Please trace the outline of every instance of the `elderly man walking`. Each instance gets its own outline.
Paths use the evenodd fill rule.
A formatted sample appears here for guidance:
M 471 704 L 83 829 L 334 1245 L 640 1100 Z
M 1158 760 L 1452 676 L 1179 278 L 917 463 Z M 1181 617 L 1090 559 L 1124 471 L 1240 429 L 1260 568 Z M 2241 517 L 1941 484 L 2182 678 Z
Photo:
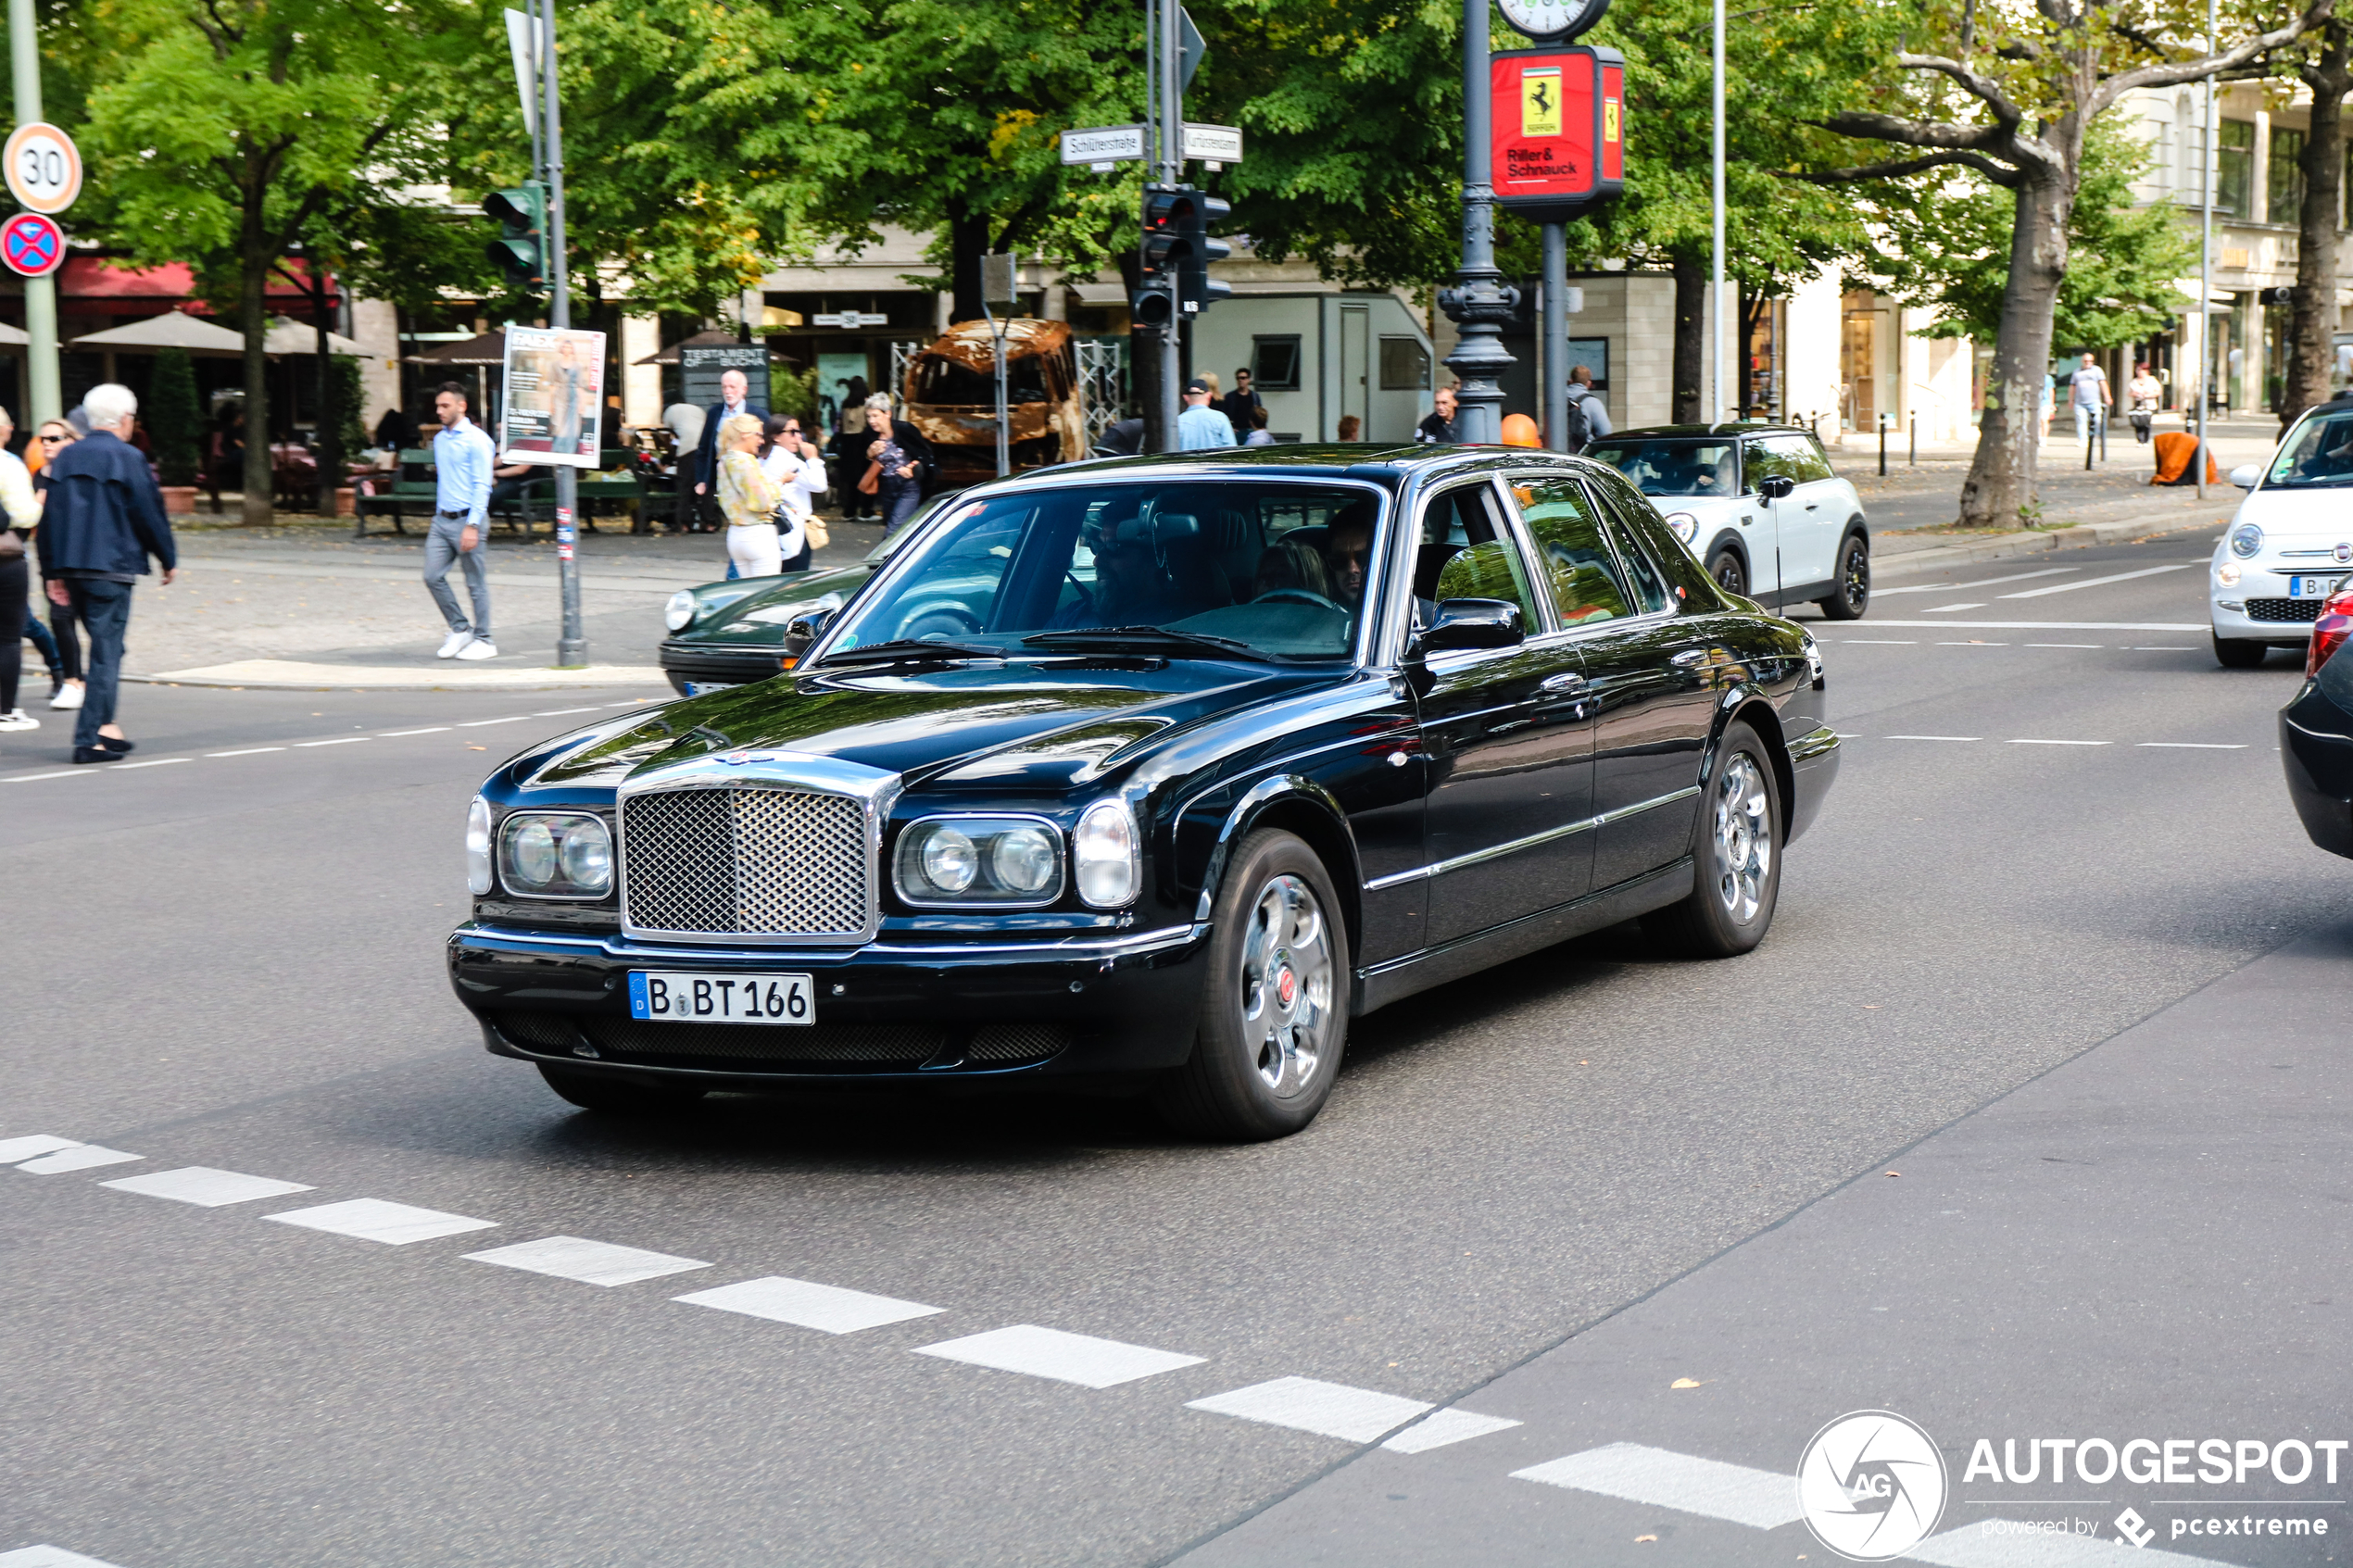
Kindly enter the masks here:
M 77 764 L 116 761 L 133 748 L 114 718 L 132 587 L 152 557 L 162 568 L 160 582 L 167 586 L 176 579 L 176 550 L 158 489 L 144 457 L 128 443 L 138 404 L 134 394 L 118 383 L 103 383 L 92 389 L 82 405 L 92 433 L 66 447 L 46 469 L 51 483 L 35 538 L 47 596 L 53 603 L 69 608 L 88 634 L 89 653 L 85 697 L 77 718 L 72 761 Z
M 497 657 L 491 624 L 491 608 L 484 555 L 487 503 L 493 485 L 494 443 L 468 416 L 468 395 L 461 383 L 446 381 L 435 393 L 434 407 L 442 426 L 433 444 L 437 504 L 425 544 L 423 579 L 448 628 L 448 635 L 436 653 L 436 658 L 481 660 Z M 461 564 L 472 611 L 470 621 L 446 580 L 453 562 Z

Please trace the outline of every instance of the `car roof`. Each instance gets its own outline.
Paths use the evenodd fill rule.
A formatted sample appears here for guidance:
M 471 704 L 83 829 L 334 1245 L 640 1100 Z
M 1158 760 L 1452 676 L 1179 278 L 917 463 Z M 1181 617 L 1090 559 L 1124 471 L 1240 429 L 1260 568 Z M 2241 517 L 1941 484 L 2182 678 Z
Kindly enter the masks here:
M 1348 478 L 1394 483 L 1419 474 L 1534 460 L 1574 466 L 1583 461 L 1561 453 L 1496 445 L 1296 444 L 1272 446 L 1223 448 L 1091 460 L 1076 465 L 1059 465 L 1028 470 L 1010 480 L 990 482 L 989 489 L 1058 484 L 1079 470 L 1088 478 L 1102 476 L 1134 477 L 1176 472 L 1205 478 Z
M 1631 438 L 1662 438 L 1772 434 L 1791 434 L 1812 435 L 1813 432 L 1806 426 L 1766 421 L 1727 421 L 1722 423 L 1660 425 L 1613 431 L 1610 434 L 1595 438 L 1594 445 Z

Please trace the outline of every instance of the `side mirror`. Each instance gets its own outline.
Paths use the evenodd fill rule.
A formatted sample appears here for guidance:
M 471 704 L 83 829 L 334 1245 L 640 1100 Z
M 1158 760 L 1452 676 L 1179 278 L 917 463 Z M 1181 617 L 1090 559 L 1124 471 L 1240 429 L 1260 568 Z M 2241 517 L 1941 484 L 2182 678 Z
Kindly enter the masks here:
M 1758 491 L 1766 499 L 1776 501 L 1786 498 L 1793 494 L 1795 487 L 1795 481 L 1787 475 L 1772 475 L 1763 478 L 1758 484 Z
M 2257 486 L 2262 475 L 2259 465 L 2248 464 L 2234 468 L 2229 474 L 2230 483 L 2236 487 L 2250 491 Z
M 815 608 L 794 618 L 786 623 L 781 659 L 782 667 L 786 670 L 794 668 L 800 658 L 824 631 L 837 611 L 834 607 Z
M 1456 598 L 1438 603 L 1432 622 L 1421 633 L 1420 646 L 1424 652 L 1473 648 L 1497 648 L 1518 646 L 1526 635 L 1520 608 L 1509 601 L 1478 598 Z

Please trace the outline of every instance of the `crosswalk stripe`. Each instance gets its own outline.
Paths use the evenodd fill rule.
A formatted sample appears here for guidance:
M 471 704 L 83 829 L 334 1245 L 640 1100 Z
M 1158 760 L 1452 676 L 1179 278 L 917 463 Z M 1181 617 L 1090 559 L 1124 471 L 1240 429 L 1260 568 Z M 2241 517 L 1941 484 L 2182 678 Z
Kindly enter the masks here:
M 0 1164 L 13 1163 L 43 1154 L 80 1147 L 79 1140 L 50 1135 L 26 1135 L 0 1141 Z
M 361 1198 L 271 1214 L 264 1217 L 277 1223 L 396 1246 L 497 1226 L 497 1223 L 438 1211 L 380 1199 Z
M 2110 1538 L 2057 1534 L 1999 1520 L 1977 1522 L 1927 1539 L 1902 1555 L 1906 1560 L 1936 1564 L 1941 1568 L 2221 1568 L 2213 1560 L 2193 1557 L 2156 1549 L 2133 1549 Z
M 1435 1408 L 1428 1402 L 1304 1377 L 1288 1376 L 1188 1402 L 1188 1408 L 1361 1443 L 1369 1442 Z
M 1441 1409 L 1423 1421 L 1393 1436 L 1381 1445 L 1384 1449 L 1403 1453 L 1420 1453 L 1523 1424 L 1517 1420 L 1488 1416 L 1459 1409 Z
M 560 1236 L 462 1256 L 468 1260 L 608 1287 L 711 1266 L 709 1262 L 576 1237 Z
M 1101 1389 L 1202 1362 L 1205 1359 L 1027 1324 L 1021 1324 L 916 1348 L 914 1353 Z
M 945 1309 L 780 1276 L 769 1276 L 673 1298 L 674 1301 L 724 1311 L 840 1335 L 943 1312 Z
M 20 1161 L 15 1168 L 20 1172 L 38 1174 L 54 1174 L 140 1160 L 145 1157 L 95 1145 L 82 1144 Z
M 1616 1443 L 1512 1473 L 1513 1477 L 1722 1519 L 1762 1529 L 1777 1528 L 1801 1518 L 1793 1474 L 1763 1471 L 1630 1443 Z
M 36 1545 L 0 1553 L 0 1568 L 116 1568 L 114 1565 L 88 1556 L 49 1545 Z
M 314 1189 L 306 1185 L 205 1167 L 188 1167 L 98 1184 L 107 1188 L 208 1207 L 218 1207 Z

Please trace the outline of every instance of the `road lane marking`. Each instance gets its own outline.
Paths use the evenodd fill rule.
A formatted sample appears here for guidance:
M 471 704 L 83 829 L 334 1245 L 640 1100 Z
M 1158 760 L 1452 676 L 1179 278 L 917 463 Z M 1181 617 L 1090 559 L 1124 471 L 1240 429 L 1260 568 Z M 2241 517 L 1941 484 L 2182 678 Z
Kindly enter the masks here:
M 2087 649 L 2097 649 L 2105 647 L 2105 645 L 2091 645 L 2051 643 L 2028 643 L 2021 646 L 2029 647 L 2044 648 Z
M 553 710 L 544 710 L 531 715 L 536 717 L 562 716 L 600 710 L 600 705 Z
M 80 1141 L 51 1135 L 26 1135 L 0 1141 L 0 1164 L 14 1163 L 35 1156 L 82 1146 Z
M 191 758 L 179 758 L 153 759 L 137 761 L 112 764 L 113 771 L 120 771 L 136 769 L 192 761 Z
M 677 1297 L 673 1300 L 841 1335 L 944 1312 L 945 1309 L 780 1276 L 770 1276 Z
M 1883 738 L 1898 740 L 1946 742 L 1974 742 L 1982 738 L 1974 736 L 1939 735 L 1931 734 L 1892 734 Z
M 2126 651 L 2202 651 L 2190 646 L 2135 646 Z
M 287 747 L 272 746 L 206 754 L 208 758 L 232 758 L 283 751 Z
M 20 1172 L 40 1174 L 59 1173 L 139 1160 L 145 1157 L 89 1144 L 82 1144 L 19 1162 L 15 1168 Z
M 397 1246 L 493 1227 L 498 1223 L 379 1199 L 362 1198 L 266 1215 L 266 1219 L 278 1223 Z
M 31 782 L 74 776 L 87 771 L 86 768 L 25 775 L 16 775 L 0 781 L 10 784 L 27 782 Z
M 249 1175 L 220 1169 L 197 1166 L 99 1183 L 107 1188 L 212 1208 L 315 1189 L 307 1185 Z
M 436 733 L 445 733 L 453 727 L 442 725 L 395 732 L 381 732 L 379 738 L 393 738 Z
M 2180 562 L 2007 594 L 1998 596 L 2006 600 L 2032 598 L 2129 581 L 2191 569 L 2204 562 Z
M 1423 1421 L 1393 1436 L 1381 1445 L 1384 1449 L 1403 1453 L 1420 1453 L 1522 1424 L 1517 1420 L 1482 1415 L 1457 1409 L 1441 1409 Z
M 1892 639 L 1841 638 L 1836 640 L 1840 645 L 1852 644 L 1866 644 L 1884 646 L 1918 646 L 1918 640 Z
M 2155 1568 L 2221 1568 L 2214 1560 L 2192 1557 L 2161 1549 L 2133 1549 L 2107 1537 L 2063 1535 L 2013 1521 L 1987 1520 L 1975 1522 L 1920 1542 L 1903 1554 L 1904 1560 L 1936 1564 L 1941 1568 L 2121 1568 L 2127 1563 Z
M 1968 628 L 2048 631 L 2133 631 L 2171 633 L 2200 633 L 2211 631 L 2208 623 L 2020 621 L 1955 621 L 1873 619 L 1870 623 L 1873 628 L 1942 628 L 1959 626 Z
M 1303 1377 L 1288 1376 L 1188 1402 L 1186 1408 L 1359 1443 L 1370 1442 L 1436 1408 L 1426 1401 Z
M 560 1236 L 462 1256 L 472 1261 L 609 1287 L 713 1265 L 707 1262 L 576 1237 Z
M 2151 743 L 2137 743 L 2141 747 L 2158 748 L 2222 749 L 2247 749 L 2247 743 L 2177 743 L 2155 742 Z
M 1983 602 L 1965 602 L 1930 608 L 1921 612 L 1928 614 L 1937 614 L 1982 608 L 1986 607 Z
M 118 1568 L 113 1564 L 63 1549 L 44 1544 L 31 1546 L 0 1553 L 0 1568 Z
M 302 748 L 359 743 L 370 740 L 376 737 L 362 735 L 300 743 L 296 743 L 297 748 Z
M 1027 1324 L 1017 1325 L 915 1348 L 914 1353 L 1101 1389 L 1202 1362 L 1206 1359 Z
M 2050 739 L 2014 738 L 2007 744 L 2048 746 L 2105 746 L 2113 743 L 2103 740 Z
M 1519 1478 L 1726 1520 L 1761 1529 L 1774 1529 L 1799 1520 L 1795 1486 L 1787 1472 L 1768 1472 L 1629 1443 L 1616 1443 L 1511 1473 Z
M 2007 583 L 2075 572 L 2083 570 L 2080 566 L 2045 569 L 1958 583 L 1915 584 L 1874 589 L 1874 596 L 1882 598 L 1895 595 L 1964 591 Z
M 455 727 L 481 727 L 516 721 L 521 721 L 535 715 L 518 715 L 461 723 Z
M 1941 641 L 1934 646 L 2007 646 L 2011 645 L 2002 642 L 1994 642 L 1979 639 L 1973 639 L 1965 641 Z

